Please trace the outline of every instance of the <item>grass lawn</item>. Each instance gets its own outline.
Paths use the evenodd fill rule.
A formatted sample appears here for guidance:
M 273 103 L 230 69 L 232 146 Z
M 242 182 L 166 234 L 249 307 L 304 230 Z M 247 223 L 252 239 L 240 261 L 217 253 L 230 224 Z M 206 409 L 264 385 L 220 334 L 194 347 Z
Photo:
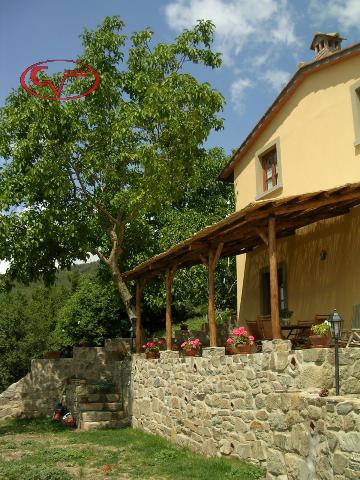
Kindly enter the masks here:
M 186 449 L 176 448 L 164 439 L 129 428 L 124 429 L 81 432 L 69 430 L 61 424 L 55 423 L 50 420 L 19 420 L 0 423 L 0 480 L 34 480 L 109 479 L 130 480 L 134 479 L 165 480 L 243 480 L 264 478 L 264 471 L 253 466 L 242 463 L 234 459 L 214 458 L 209 459 L 193 453 Z

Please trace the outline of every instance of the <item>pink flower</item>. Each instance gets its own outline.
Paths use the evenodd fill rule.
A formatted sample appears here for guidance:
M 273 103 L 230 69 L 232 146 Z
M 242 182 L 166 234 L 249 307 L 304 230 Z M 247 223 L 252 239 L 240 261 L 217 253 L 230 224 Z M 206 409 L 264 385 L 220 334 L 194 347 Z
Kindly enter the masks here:
M 227 344 L 230 345 L 233 343 L 233 339 L 232 338 L 228 338 L 226 341 Z
M 249 335 L 249 337 L 248 337 L 250 342 L 254 342 L 255 339 L 254 336 Z
M 147 348 L 148 346 L 150 348 L 155 346 L 155 342 L 148 342 L 147 344 Z
M 187 345 L 187 343 L 185 340 L 181 345 L 182 349 L 183 348 Z

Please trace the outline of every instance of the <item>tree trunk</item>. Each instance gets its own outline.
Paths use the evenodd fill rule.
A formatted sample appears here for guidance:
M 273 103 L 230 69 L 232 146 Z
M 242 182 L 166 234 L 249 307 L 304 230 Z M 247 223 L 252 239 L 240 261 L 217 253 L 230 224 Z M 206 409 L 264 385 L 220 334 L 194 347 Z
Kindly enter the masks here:
M 135 309 L 131 302 L 132 296 L 127 287 L 122 277 L 118 267 L 116 266 L 114 269 L 110 266 L 111 270 L 114 284 L 118 291 L 123 302 L 128 316 L 131 322 L 136 319 L 136 314 Z
M 125 227 L 124 223 L 119 222 L 115 224 L 109 234 L 112 245 L 110 256 L 107 259 L 100 251 L 96 251 L 98 256 L 110 269 L 114 284 L 119 293 L 124 305 L 130 321 L 132 322 L 136 320 L 136 310 L 131 302 L 132 296 L 128 289 L 126 284 L 123 279 L 118 264 L 120 255 L 122 252 L 121 245 L 123 240 Z

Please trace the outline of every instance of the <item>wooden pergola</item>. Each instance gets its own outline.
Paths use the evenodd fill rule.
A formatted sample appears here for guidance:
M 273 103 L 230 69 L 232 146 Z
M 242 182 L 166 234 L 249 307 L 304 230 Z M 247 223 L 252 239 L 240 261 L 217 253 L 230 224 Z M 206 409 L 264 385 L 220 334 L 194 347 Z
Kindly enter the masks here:
M 136 292 L 136 350 L 140 353 L 141 345 L 141 301 L 143 288 L 148 280 L 157 275 L 164 275 L 166 282 L 166 349 L 171 350 L 172 317 L 171 312 L 173 279 L 177 269 L 202 264 L 207 265 L 209 295 L 208 314 L 210 346 L 217 346 L 214 297 L 215 289 L 215 270 L 219 259 L 249 252 L 264 244 L 268 247 L 270 274 L 271 315 L 273 339 L 281 338 L 278 290 L 276 240 L 294 234 L 297 229 L 318 221 L 349 213 L 350 209 L 360 204 L 360 182 L 327 190 L 287 197 L 275 200 L 260 201 L 249 205 L 215 224 L 205 228 L 186 240 L 181 242 L 170 249 L 144 262 L 122 276 L 125 281 L 135 280 L 137 285 Z

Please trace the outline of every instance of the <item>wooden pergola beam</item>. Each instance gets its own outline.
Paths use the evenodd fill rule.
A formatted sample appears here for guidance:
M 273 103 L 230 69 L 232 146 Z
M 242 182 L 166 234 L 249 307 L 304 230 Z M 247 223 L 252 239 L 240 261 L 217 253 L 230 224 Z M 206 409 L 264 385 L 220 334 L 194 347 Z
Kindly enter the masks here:
M 217 346 L 217 333 L 215 313 L 215 273 L 216 267 L 220 257 L 224 244 L 222 241 L 215 249 L 210 249 L 208 256 L 208 291 L 209 295 L 208 310 L 209 336 L 210 336 L 210 346 L 213 347 Z
M 269 243 L 268 249 L 269 249 L 270 278 L 270 289 L 271 307 L 271 311 L 272 331 L 273 339 L 281 339 L 282 337 L 281 332 L 279 310 L 279 300 L 278 283 L 277 262 L 276 239 L 276 220 L 274 216 L 270 216 L 269 219 L 268 235 Z
M 172 289 L 174 276 L 177 269 L 177 265 L 172 266 L 174 267 L 169 268 L 166 272 L 165 278 L 166 286 L 166 349 L 171 352 L 172 346 L 172 304 L 173 294 Z
M 135 335 L 136 353 L 140 353 L 141 351 L 142 336 L 141 333 L 142 328 L 141 325 L 141 311 L 142 295 L 144 287 L 146 283 L 146 279 L 139 279 L 136 283 L 136 320 Z

